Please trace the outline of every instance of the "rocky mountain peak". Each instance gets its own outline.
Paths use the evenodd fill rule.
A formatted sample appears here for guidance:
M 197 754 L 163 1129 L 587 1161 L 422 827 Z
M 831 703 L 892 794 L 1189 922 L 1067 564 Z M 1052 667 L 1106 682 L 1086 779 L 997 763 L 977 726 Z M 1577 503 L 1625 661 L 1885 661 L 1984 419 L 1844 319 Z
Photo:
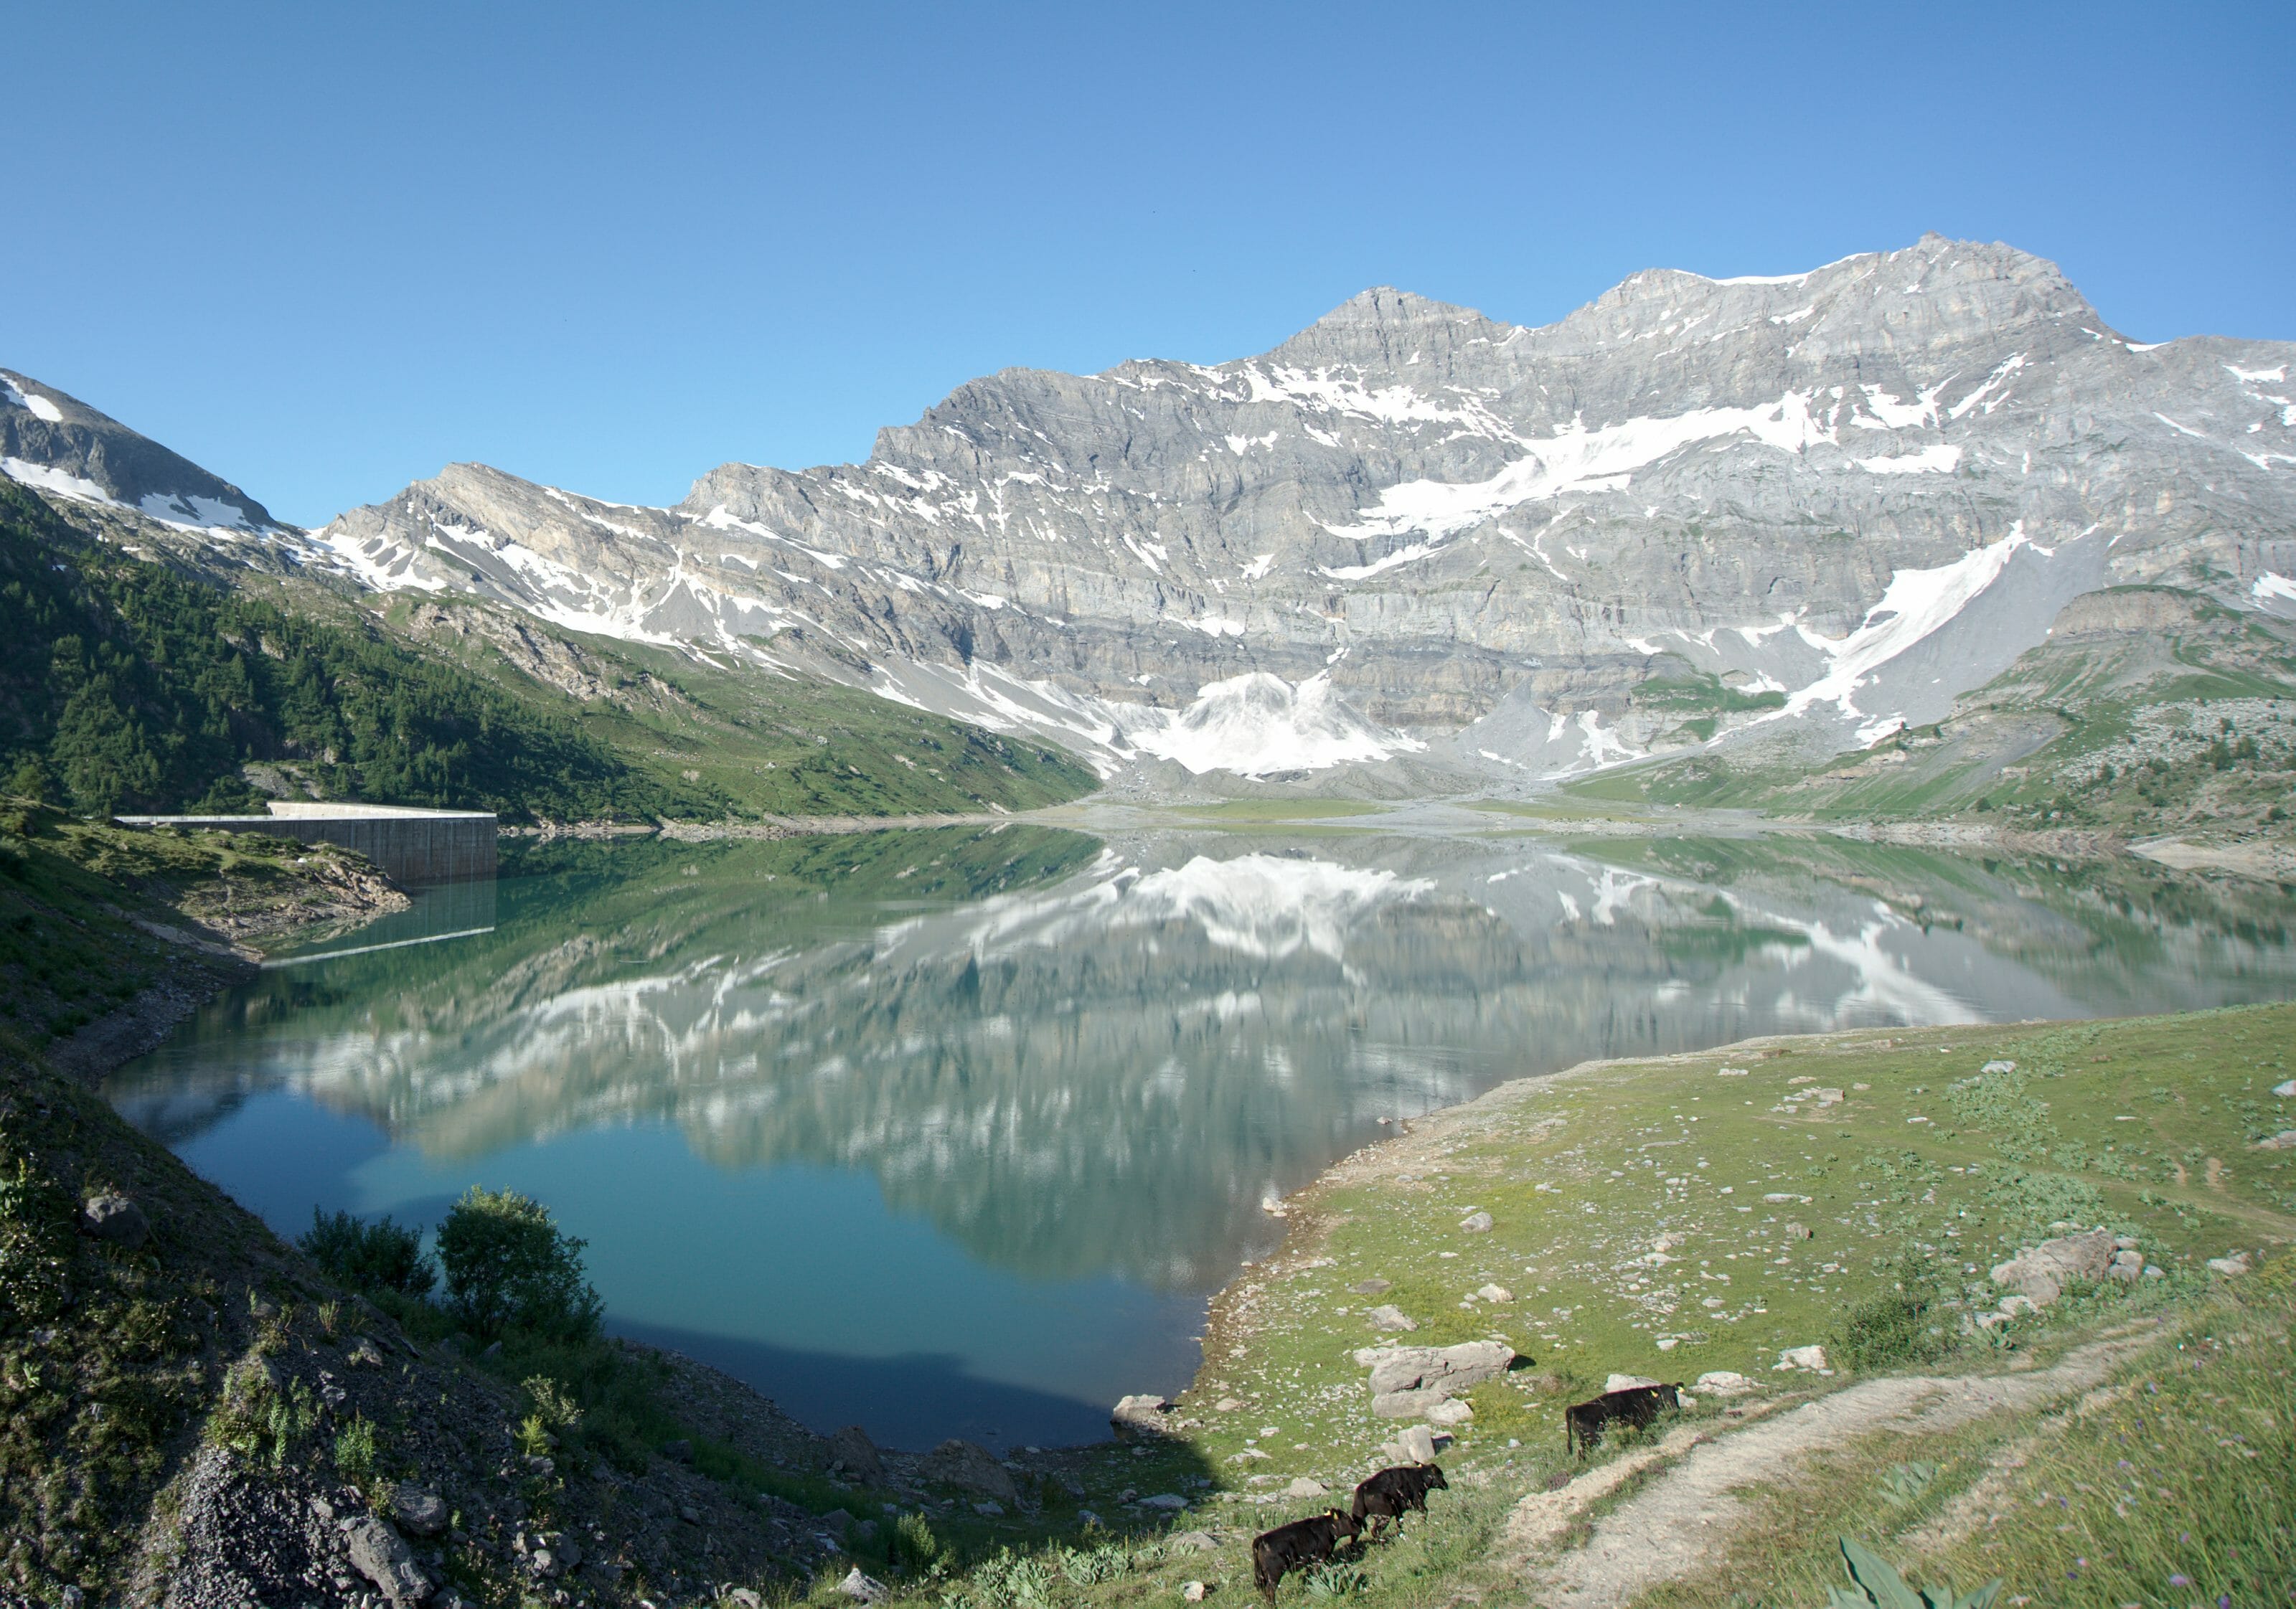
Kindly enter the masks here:
M 197 529 L 260 530 L 277 527 L 266 510 L 241 489 L 77 399 L 16 372 L 0 369 L 0 470 L 12 478 L 70 502 L 127 509 L 169 525 Z
M 1447 370 L 1456 349 L 1472 345 L 1490 345 L 1505 339 L 1514 328 L 1490 319 L 1480 312 L 1387 287 L 1374 287 L 1349 299 L 1265 355 L 1267 363 L 1308 369 L 1347 364 L 1390 373 L 1413 366 L 1437 372 Z

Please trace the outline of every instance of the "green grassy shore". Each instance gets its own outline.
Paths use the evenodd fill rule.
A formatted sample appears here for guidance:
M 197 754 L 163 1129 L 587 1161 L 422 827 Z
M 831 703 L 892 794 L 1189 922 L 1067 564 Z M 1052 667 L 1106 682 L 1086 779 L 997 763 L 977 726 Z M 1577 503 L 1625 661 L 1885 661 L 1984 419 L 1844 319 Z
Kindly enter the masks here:
M 1791 1479 L 1744 1493 L 1742 1523 L 1710 1540 L 1701 1567 L 1641 1597 L 1649 1604 L 1820 1604 L 1844 1576 L 1837 1539 L 1863 1538 L 1918 1581 L 2005 1580 L 2010 1604 L 2273 1603 L 2296 1576 L 2296 1384 L 2289 1354 L 2290 1262 L 2278 1249 L 2296 1229 L 2296 1151 L 2259 1148 L 2296 1121 L 2284 1096 L 2296 1009 L 2279 1005 L 2156 1019 L 1816 1035 L 1656 1060 L 1596 1064 L 1507 1086 L 1345 1160 L 1287 1205 L 1293 1228 L 1282 1254 L 1234 1283 L 1217 1302 L 1201 1376 L 1176 1408 L 1173 1443 L 1150 1455 L 1111 1447 L 1090 1461 L 1086 1505 L 1114 1519 L 1118 1485 L 1147 1494 L 1150 1457 L 1208 1471 L 1190 1514 L 1138 1540 L 1109 1580 L 1062 1538 L 1029 1570 L 1017 1553 L 958 1582 L 975 1605 L 1168 1602 L 1192 1580 L 1239 1600 L 1251 1590 L 1247 1542 L 1255 1531 L 1341 1500 L 1401 1426 L 1373 1417 L 1360 1348 L 1504 1338 L 1526 1361 L 1466 1396 L 1474 1414 L 1442 1458 L 1453 1483 L 1406 1536 L 1288 1593 L 1396 1606 L 1541 1599 L 1538 1581 L 1652 1474 L 1587 1505 L 1543 1554 L 1527 1563 L 1501 1545 L 1511 1514 L 1576 1471 L 1564 1454 L 1561 1411 L 1616 1371 L 1673 1380 L 1730 1369 L 1757 1382 L 1751 1397 L 1703 1396 L 1674 1424 L 1610 1439 L 1594 1463 L 1647 1451 L 1682 1425 L 1719 1436 L 1787 1407 L 1888 1376 L 2026 1374 L 2117 1337 L 2106 1385 L 2035 1412 L 2003 1409 L 1928 1435 L 1897 1430 L 1809 1447 Z M 2071 1291 L 2051 1308 L 1987 1331 L 1967 1321 L 1995 1304 L 1988 1269 L 2072 1223 L 2136 1236 L 2158 1277 Z M 1826 1346 L 1832 1374 L 1777 1369 L 1783 1349 Z M 895 1582 L 904 1599 L 947 1603 L 949 1582 Z M 1369 1311 L 1389 1304 L 1417 1323 L 1406 1335 L 1374 1328 Z M 2258 1271 L 2227 1278 L 2207 1262 L 2240 1250 Z

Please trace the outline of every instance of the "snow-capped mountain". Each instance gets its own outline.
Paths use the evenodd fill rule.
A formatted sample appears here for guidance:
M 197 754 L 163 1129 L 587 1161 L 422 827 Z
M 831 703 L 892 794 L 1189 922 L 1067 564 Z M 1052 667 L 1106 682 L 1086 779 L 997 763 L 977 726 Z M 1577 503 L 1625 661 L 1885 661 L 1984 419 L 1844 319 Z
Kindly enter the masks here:
M 62 392 L 0 368 L 0 473 L 61 500 L 128 511 L 184 529 L 243 535 L 272 533 L 279 528 L 262 505 L 226 481 Z
M 308 557 L 366 587 L 477 592 L 580 630 L 669 642 L 853 682 L 986 724 L 1046 732 L 1112 771 L 1158 762 L 1257 776 L 1380 761 L 1529 781 L 1750 731 L 1835 748 L 1934 717 L 2038 641 L 2073 596 L 2123 582 L 2189 585 L 2239 608 L 2296 610 L 2296 346 L 2203 338 L 2146 347 L 2119 337 L 2052 265 L 2008 248 L 1931 238 L 1792 276 L 1719 281 L 1670 270 L 1641 273 L 1555 325 L 1527 330 L 1391 290 L 1366 291 L 1267 355 L 1214 366 L 1133 361 L 1093 377 L 1013 370 L 965 385 L 914 425 L 883 431 L 867 462 L 793 472 L 732 463 L 707 473 L 676 509 L 628 508 L 463 464 L 317 532 Z

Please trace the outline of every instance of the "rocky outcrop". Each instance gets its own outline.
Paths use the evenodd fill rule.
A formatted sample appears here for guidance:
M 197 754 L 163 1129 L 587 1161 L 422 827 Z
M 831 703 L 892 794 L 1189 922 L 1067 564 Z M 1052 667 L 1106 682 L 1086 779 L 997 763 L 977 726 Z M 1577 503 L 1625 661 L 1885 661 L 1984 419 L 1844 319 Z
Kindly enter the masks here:
M 2115 1252 L 2114 1237 L 2110 1231 L 2100 1229 L 2062 1236 L 2021 1251 L 2014 1258 L 1992 1267 L 1988 1276 L 1995 1287 L 2021 1295 L 2038 1307 L 2046 1307 L 2056 1300 L 2069 1283 L 2093 1283 L 2104 1278 Z
M 1477 1341 L 1443 1348 L 1404 1347 L 1365 1349 L 1356 1353 L 1357 1364 L 1368 1367 L 1373 1413 L 1382 1418 L 1421 1417 L 1455 1395 L 1505 1373 L 1517 1356 L 1510 1346 L 1497 1341 Z

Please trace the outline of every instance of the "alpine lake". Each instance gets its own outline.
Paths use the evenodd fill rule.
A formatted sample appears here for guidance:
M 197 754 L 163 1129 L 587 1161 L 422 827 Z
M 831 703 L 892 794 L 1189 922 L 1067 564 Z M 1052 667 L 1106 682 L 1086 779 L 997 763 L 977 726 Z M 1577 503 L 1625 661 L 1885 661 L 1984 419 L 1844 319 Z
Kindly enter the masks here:
M 407 912 L 291 947 L 106 1086 L 118 1110 L 291 1238 L 322 1208 L 432 1226 L 469 1184 L 526 1191 L 580 1237 L 612 1331 L 676 1348 L 743 1378 L 820 1431 L 857 1422 L 881 1444 L 919 1449 L 956 1434 L 1000 1449 L 1102 1440 L 1118 1397 L 1188 1383 L 1211 1295 L 1282 1238 L 1281 1197 L 1400 1120 L 1588 1058 L 1685 1052 L 1768 1033 L 2140 1014 L 2296 996 L 2296 894 L 2275 883 L 2194 877 L 2142 861 L 1952 854 L 1812 835 L 1573 837 L 1496 812 L 1408 818 L 1126 820 L 1089 831 L 1032 822 L 760 840 L 531 842 L 506 848 L 499 880 L 430 890 Z

